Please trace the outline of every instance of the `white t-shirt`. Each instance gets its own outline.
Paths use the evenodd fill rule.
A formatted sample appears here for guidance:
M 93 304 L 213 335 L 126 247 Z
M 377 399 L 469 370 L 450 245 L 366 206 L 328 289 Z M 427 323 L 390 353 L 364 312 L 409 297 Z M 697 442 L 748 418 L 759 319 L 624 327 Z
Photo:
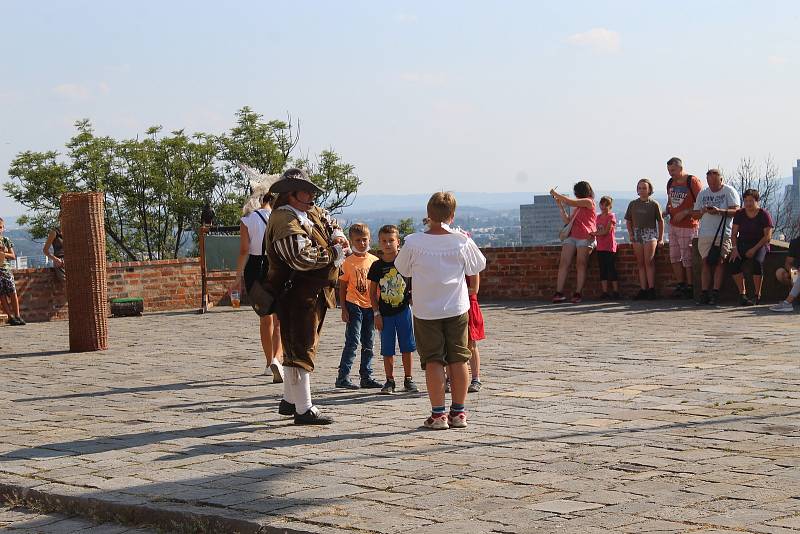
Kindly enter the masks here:
M 262 254 L 264 236 L 266 229 L 266 225 L 255 211 L 241 218 L 241 222 L 244 223 L 247 228 L 250 240 L 249 247 L 249 254 L 259 256 Z M 265 221 L 269 221 L 270 211 L 262 208 L 257 210 L 263 217 Z
M 472 239 L 461 233 L 453 232 L 448 234 L 436 235 L 421 233 L 415 233 L 408 236 L 395 261 L 395 266 L 401 275 L 412 278 L 413 290 L 413 315 L 419 319 L 432 320 L 459 316 L 469 310 L 469 299 L 465 276 L 478 274 L 486 267 L 486 259 Z
M 712 206 L 722 209 L 728 209 L 733 206 L 740 206 L 740 198 L 738 192 L 732 187 L 723 183 L 721 189 L 715 193 L 708 187 L 702 190 L 695 201 L 694 210 L 702 211 L 706 206 Z M 714 237 L 724 215 L 714 215 L 704 212 L 700 220 L 700 224 L 698 236 L 703 237 Z M 723 231 L 729 236 L 731 232 L 733 216 L 728 216 Z

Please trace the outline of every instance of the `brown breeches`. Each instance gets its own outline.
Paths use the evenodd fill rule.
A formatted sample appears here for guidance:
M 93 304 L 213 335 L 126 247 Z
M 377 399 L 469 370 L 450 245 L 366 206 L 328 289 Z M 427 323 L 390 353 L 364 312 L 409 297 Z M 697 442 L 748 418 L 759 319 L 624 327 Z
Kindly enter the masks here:
M 320 334 L 327 309 L 327 305 L 323 295 L 301 298 L 291 291 L 284 297 L 278 308 L 277 314 L 281 325 L 281 337 L 284 353 L 283 366 L 298 367 L 310 372 L 314 370 L 316 355 Z

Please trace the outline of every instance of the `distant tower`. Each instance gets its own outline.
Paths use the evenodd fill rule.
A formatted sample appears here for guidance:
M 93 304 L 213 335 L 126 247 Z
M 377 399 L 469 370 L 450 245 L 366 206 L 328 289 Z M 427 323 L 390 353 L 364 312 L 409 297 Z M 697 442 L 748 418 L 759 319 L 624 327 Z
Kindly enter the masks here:
M 534 204 L 520 205 L 521 242 L 523 246 L 559 243 L 558 234 L 563 225 L 558 206 L 551 195 L 534 195 Z

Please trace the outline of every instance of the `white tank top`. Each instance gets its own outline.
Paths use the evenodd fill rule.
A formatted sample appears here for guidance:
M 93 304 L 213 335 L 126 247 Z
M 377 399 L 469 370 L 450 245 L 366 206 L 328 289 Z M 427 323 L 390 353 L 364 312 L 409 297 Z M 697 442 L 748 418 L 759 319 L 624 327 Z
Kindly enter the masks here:
M 250 239 L 249 248 L 249 254 L 259 256 L 262 254 L 263 243 L 266 225 L 255 211 L 246 216 L 242 217 L 241 221 L 247 228 Z M 263 216 L 264 220 L 269 220 L 270 212 L 262 208 L 256 211 Z

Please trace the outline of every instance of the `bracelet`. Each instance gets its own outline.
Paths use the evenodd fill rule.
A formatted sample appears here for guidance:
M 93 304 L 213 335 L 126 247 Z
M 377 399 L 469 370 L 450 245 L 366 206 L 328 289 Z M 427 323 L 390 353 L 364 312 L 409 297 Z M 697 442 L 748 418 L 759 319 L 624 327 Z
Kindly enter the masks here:
M 381 312 L 378 310 L 373 310 L 373 314 L 379 316 L 381 316 Z

